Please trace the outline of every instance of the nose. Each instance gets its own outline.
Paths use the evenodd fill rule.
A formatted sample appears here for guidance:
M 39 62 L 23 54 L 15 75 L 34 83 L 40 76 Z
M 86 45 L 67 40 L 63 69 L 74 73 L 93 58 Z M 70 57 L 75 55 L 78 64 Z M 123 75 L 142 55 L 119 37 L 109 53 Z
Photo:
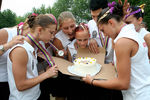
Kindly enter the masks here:
M 68 31 L 70 35 L 71 34 L 73 33 L 73 29 L 71 28 L 70 27 Z

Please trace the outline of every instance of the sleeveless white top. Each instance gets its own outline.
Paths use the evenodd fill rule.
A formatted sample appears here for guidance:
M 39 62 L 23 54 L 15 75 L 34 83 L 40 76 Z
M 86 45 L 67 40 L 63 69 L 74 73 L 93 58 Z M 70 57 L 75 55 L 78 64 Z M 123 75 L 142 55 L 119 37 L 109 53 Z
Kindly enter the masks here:
M 12 62 L 11 62 L 9 57 L 8 56 L 7 63 L 8 77 L 8 81 L 10 89 L 10 93 L 9 100 L 37 100 L 39 97 L 41 92 L 40 89 L 39 84 L 29 89 L 22 91 L 18 91 L 18 88 L 17 90 L 16 86 L 12 70 Z M 13 49 L 17 47 L 23 47 L 26 51 L 28 55 L 27 71 L 26 78 L 27 76 L 27 80 L 28 79 L 34 78 L 38 76 L 37 65 L 37 54 L 35 57 L 33 53 L 34 51 L 34 49 L 28 42 L 24 41 L 24 44 L 18 44 L 13 47 L 10 51 L 11 53 L 12 49 Z
M 141 28 L 139 32 L 139 34 L 143 39 L 145 35 L 146 36 L 148 34 L 150 34 L 150 32 L 145 29 L 146 28 Z
M 67 50 L 68 43 L 69 44 L 72 42 L 69 40 L 69 36 L 67 36 L 61 29 L 55 36 L 55 38 L 56 38 L 60 40 L 62 44 L 64 49 Z
M 133 40 L 137 42 L 139 46 L 139 48 L 135 56 L 131 57 L 131 71 L 130 82 L 130 86 L 128 90 L 122 90 L 123 96 L 123 100 L 149 100 L 150 98 L 150 66 L 148 56 L 148 49 L 146 45 L 145 46 L 145 41 L 141 38 L 135 30 L 135 28 L 133 24 L 131 24 L 123 27 L 121 31 L 114 41 L 116 43 L 118 39 L 123 38 L 128 38 Z M 116 55 L 113 56 L 116 58 Z
M 9 50 L 7 50 L 4 54 L 0 56 L 0 82 L 8 82 L 8 78 L 7 67 L 7 58 Z M 17 35 L 17 27 L 13 27 L 15 28 L 4 28 L 8 33 L 8 38 L 7 42 L 11 41 L 13 37 Z
M 90 20 L 88 23 L 89 30 L 90 34 L 90 38 L 94 38 L 97 42 L 100 48 L 101 46 L 102 48 L 102 44 L 100 40 L 98 28 L 96 22 L 94 20 Z M 109 38 L 108 45 L 106 49 L 107 53 L 105 59 L 105 63 L 109 63 L 113 61 L 113 53 L 112 44 L 112 40 L 113 39 Z M 103 38 L 105 38 L 104 34 L 102 34 Z

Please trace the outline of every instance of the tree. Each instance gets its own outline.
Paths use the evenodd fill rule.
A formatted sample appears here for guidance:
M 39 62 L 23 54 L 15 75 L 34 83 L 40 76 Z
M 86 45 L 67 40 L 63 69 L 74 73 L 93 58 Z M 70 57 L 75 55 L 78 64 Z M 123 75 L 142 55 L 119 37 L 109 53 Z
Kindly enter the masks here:
M 89 0 L 74 0 L 74 2 L 71 10 L 75 17 L 77 21 L 77 23 L 86 22 L 90 20 L 91 19 L 90 15 L 91 17 L 89 6 Z
M 54 5 L 52 8 L 52 12 L 56 17 L 57 19 L 59 15 L 59 14 L 64 11 L 71 11 L 75 17 L 77 21 L 77 23 L 83 22 L 87 22 L 90 18 L 89 4 L 89 0 L 58 0 Z
M 3 12 L 0 12 L 0 29 L 6 27 L 12 27 L 16 25 L 16 14 L 11 11 L 12 10 L 6 9 L 8 10 L 4 10 Z

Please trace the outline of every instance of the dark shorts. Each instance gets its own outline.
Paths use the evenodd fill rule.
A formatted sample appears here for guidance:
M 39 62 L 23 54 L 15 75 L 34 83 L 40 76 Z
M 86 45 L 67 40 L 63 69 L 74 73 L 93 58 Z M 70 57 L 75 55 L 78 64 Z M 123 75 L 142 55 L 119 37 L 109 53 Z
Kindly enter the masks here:
M 8 100 L 9 98 L 9 94 L 10 94 L 8 82 L 0 82 L 0 100 Z

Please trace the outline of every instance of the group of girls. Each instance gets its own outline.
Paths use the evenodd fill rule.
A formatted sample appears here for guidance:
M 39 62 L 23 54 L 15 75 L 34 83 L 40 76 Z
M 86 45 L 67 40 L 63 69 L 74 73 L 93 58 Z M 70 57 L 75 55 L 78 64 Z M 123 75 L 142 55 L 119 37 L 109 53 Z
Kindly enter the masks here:
M 39 15 L 33 14 L 28 17 L 23 25 L 18 27 L 6 28 L 0 30 L 0 96 L 5 100 L 25 100 L 49 100 L 49 93 L 53 93 L 55 97 L 58 96 L 57 100 L 64 100 L 67 95 L 69 100 L 69 92 L 73 93 L 69 88 L 67 93 L 65 90 L 68 84 L 73 83 L 71 84 L 77 83 L 80 88 L 87 90 L 86 87 L 84 87 L 75 80 L 71 81 L 66 78 L 67 75 L 63 75 L 59 73 L 58 68 L 54 63 L 51 56 L 60 56 L 57 50 L 62 50 L 64 53 L 63 58 L 72 62 L 76 58 L 77 52 L 77 48 L 84 48 L 88 47 L 90 51 L 96 53 L 101 52 L 97 50 L 98 46 L 105 47 L 107 52 L 106 59 L 105 63 L 113 62 L 117 70 L 117 77 L 111 80 L 97 80 L 89 75 L 83 78 L 83 82 L 90 84 L 95 87 L 99 87 L 108 89 L 121 90 L 123 95 L 123 100 L 148 100 L 150 97 L 150 75 L 149 60 L 148 51 L 150 42 L 149 39 L 150 36 L 148 31 L 141 26 L 143 19 L 143 6 L 137 7 L 130 7 L 127 11 L 126 15 L 124 17 L 123 10 L 123 6 L 115 2 L 113 2 L 108 4 L 108 7 L 102 8 L 98 7 L 98 11 L 96 8 L 96 15 L 98 13 L 97 18 L 93 17 L 93 21 L 91 21 L 87 24 L 81 23 L 76 27 L 76 21 L 72 13 L 68 11 L 62 12 L 58 18 L 58 24 L 55 17 L 51 14 L 41 14 Z M 49 66 L 44 72 L 39 74 L 37 67 L 37 57 L 40 51 L 45 55 Z M 96 25 L 97 30 L 92 31 L 93 28 L 91 28 L 90 23 Z M 91 7 L 93 2 L 97 2 L 97 0 L 91 0 Z M 91 15 L 95 13 L 91 8 Z M 86 94 L 89 92 L 80 90 Z M 76 85 L 73 89 L 78 90 Z M 76 97 L 80 92 L 75 95 L 70 95 Z M 54 76 L 58 76 L 58 78 L 53 78 Z M 54 93 L 56 88 L 57 92 L 58 93 Z M 52 84 L 49 87 L 48 84 Z M 102 5 L 105 0 L 103 0 Z M 53 52 L 49 50 L 54 50 Z M 57 26 L 59 23 L 59 27 Z M 39 85 L 41 82 L 41 86 Z M 86 84 L 88 87 L 90 86 Z M 48 87 L 44 86 L 47 85 Z M 95 89 L 98 90 L 99 88 Z

